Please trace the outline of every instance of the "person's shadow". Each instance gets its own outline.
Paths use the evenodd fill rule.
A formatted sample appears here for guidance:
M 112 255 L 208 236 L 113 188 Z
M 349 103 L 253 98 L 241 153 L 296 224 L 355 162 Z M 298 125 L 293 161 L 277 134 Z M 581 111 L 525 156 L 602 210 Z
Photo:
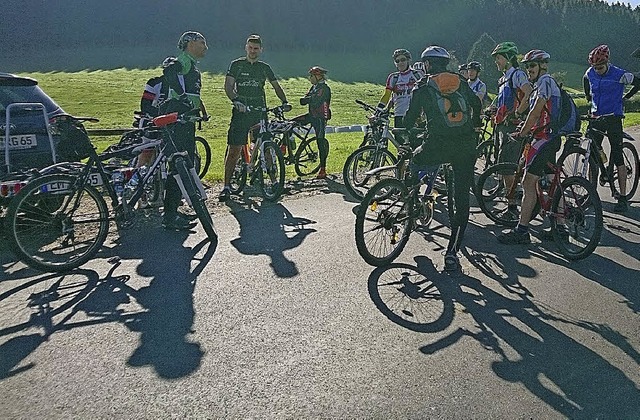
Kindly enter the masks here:
M 237 220 L 240 226 L 239 237 L 230 242 L 240 253 L 247 255 L 267 255 L 271 260 L 270 265 L 277 276 L 281 278 L 290 278 L 299 274 L 296 264 L 284 255 L 285 251 L 298 247 L 310 233 L 317 231 L 309 226 L 317 222 L 305 218 L 293 216 L 287 208 L 280 203 L 271 204 L 264 202 L 259 204 L 249 199 L 245 199 L 245 206 L 233 201 L 228 202 L 232 214 Z

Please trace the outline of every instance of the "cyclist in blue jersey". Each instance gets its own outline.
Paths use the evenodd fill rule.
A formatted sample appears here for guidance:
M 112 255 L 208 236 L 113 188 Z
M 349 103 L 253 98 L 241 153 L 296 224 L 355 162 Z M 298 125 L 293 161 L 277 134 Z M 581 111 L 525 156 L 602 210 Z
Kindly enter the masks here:
M 197 67 L 198 60 L 204 57 L 208 48 L 205 37 L 200 32 L 188 31 L 183 33 L 178 42 L 179 56 L 163 69 L 164 82 L 168 85 L 167 95 L 169 99 L 160 104 L 160 113 L 177 112 L 182 113 L 201 109 L 200 93 L 201 89 L 201 74 Z M 164 213 L 162 225 L 167 230 L 188 230 L 195 226 L 195 217 L 177 211 L 182 198 L 182 193 L 174 177 L 167 177 L 164 204 Z M 178 150 L 186 151 L 193 162 L 195 151 L 195 123 L 188 122 L 183 124 L 176 124 L 173 128 L 174 142 Z
M 386 108 L 389 103 L 394 109 L 394 127 L 399 128 L 404 127 L 403 118 L 408 109 L 411 96 L 412 89 L 425 73 L 411 66 L 412 55 L 407 49 L 396 49 L 392 55 L 397 71 L 389 74 L 386 81 L 385 91 L 377 106 L 378 112 L 380 112 Z
M 526 66 L 529 79 L 535 86 L 529 100 L 529 112 L 521 128 L 513 136 L 517 138 L 533 135 L 527 154 L 523 156 L 525 167 L 525 174 L 521 184 L 524 191 L 518 225 L 512 230 L 498 236 L 499 242 L 506 244 L 525 244 L 530 243 L 529 224 L 537 199 L 536 186 L 540 178 L 550 171 L 548 163 L 556 164 L 555 156 L 560 147 L 560 135 L 551 129 L 551 123 L 557 121 L 560 116 L 560 102 L 561 94 L 559 86 L 548 72 L 549 54 L 542 50 L 531 50 L 522 58 L 522 64 Z
M 640 88 L 640 79 L 629 72 L 609 63 L 610 51 L 608 45 L 600 45 L 591 51 L 588 57 L 590 66 L 583 78 L 584 91 L 587 100 L 591 102 L 591 114 L 595 116 L 606 116 L 605 118 L 592 123 L 594 128 L 606 133 L 611 147 L 611 161 L 617 167 L 620 196 L 613 210 L 618 213 L 623 213 L 627 211 L 628 205 L 626 198 L 626 185 L 627 171 L 624 163 L 622 147 L 623 135 L 622 118 L 624 118 L 623 101 L 632 97 Z M 593 139 L 601 145 L 604 137 L 596 133 Z M 624 93 L 625 85 L 633 85 L 632 89 L 625 95 Z
M 489 100 L 487 92 L 487 86 L 479 77 L 480 72 L 482 68 L 481 63 L 477 61 L 472 61 L 467 64 L 467 73 L 469 86 L 482 102 L 482 106 L 484 107 L 489 105 Z
M 227 72 L 224 85 L 224 91 L 233 104 L 232 115 L 227 138 L 227 151 L 225 159 L 224 186 L 219 196 L 220 201 L 227 201 L 231 195 L 230 184 L 231 178 L 243 146 L 247 141 L 248 134 L 251 127 L 260 121 L 262 112 L 252 110 L 252 108 L 266 108 L 266 99 L 264 87 L 267 80 L 271 84 L 277 96 L 286 108 L 290 109 L 285 93 L 279 83 L 270 65 L 257 59 L 263 50 L 261 36 L 253 34 L 248 37 L 245 46 L 246 56 L 232 61 Z

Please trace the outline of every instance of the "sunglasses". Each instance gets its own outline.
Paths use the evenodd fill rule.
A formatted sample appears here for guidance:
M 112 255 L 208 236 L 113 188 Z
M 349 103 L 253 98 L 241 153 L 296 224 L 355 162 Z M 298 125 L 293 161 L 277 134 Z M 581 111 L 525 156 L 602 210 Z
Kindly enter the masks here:
M 394 59 L 395 63 L 399 63 L 408 61 L 407 58 L 403 57 L 402 58 Z
M 533 68 L 534 68 L 539 65 L 538 64 L 538 63 L 533 62 L 531 63 L 527 63 L 525 67 L 528 69 Z
M 594 69 L 600 71 L 606 69 L 607 65 L 605 64 L 601 64 L 593 66 Z

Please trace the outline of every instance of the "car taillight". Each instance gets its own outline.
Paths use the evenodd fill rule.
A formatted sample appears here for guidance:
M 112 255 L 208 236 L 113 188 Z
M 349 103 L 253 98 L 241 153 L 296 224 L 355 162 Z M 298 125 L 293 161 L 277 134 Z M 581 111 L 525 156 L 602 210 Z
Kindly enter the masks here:
M 6 182 L 0 183 L 0 196 L 4 198 L 11 197 L 19 193 L 19 192 L 27 183 L 23 181 L 10 181 Z

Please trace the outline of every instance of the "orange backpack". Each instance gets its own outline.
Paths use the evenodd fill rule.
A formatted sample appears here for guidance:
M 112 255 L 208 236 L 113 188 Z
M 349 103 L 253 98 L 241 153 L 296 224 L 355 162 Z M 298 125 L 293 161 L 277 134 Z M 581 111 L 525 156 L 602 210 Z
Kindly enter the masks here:
M 435 90 L 437 101 L 438 109 L 442 115 L 445 123 L 449 127 L 459 127 L 464 125 L 469 121 L 470 115 L 470 108 L 466 99 L 459 91 L 461 84 L 460 77 L 452 73 L 440 73 L 428 77 L 427 84 Z

